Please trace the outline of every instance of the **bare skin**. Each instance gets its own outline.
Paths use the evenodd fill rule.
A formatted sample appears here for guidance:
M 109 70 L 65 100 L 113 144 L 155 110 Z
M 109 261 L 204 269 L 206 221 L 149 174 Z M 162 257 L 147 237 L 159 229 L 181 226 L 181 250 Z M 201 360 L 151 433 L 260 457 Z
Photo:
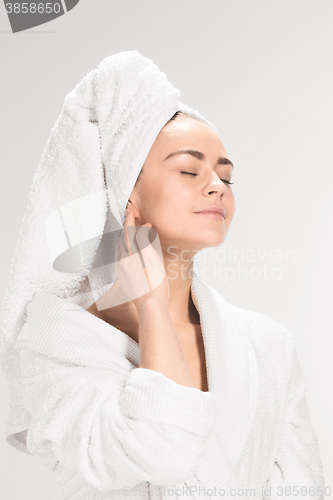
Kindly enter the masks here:
M 180 384 L 208 391 L 205 355 L 199 316 L 190 293 L 192 278 L 191 273 L 194 255 L 204 248 L 220 246 L 224 240 L 235 212 L 235 199 L 228 182 L 232 181 L 233 164 L 218 164 L 218 158 L 229 158 L 220 138 L 206 125 L 194 119 L 181 116 L 166 125 L 156 139 L 146 159 L 143 172 L 129 199 L 130 213 L 126 215 L 124 224 L 141 226 L 148 222 L 158 233 L 163 255 L 166 283 L 140 298 L 140 306 L 132 300 L 100 311 L 95 302 L 87 310 L 125 333 L 140 345 L 140 366 L 159 371 Z M 210 205 L 224 208 L 226 215 L 224 219 L 218 220 L 194 213 Z M 204 154 L 206 159 L 200 159 L 190 154 L 182 154 L 165 157 L 181 149 L 194 150 Z M 116 297 L 122 289 L 120 280 L 116 280 L 109 292 Z M 198 175 L 188 175 L 181 172 L 190 172 Z

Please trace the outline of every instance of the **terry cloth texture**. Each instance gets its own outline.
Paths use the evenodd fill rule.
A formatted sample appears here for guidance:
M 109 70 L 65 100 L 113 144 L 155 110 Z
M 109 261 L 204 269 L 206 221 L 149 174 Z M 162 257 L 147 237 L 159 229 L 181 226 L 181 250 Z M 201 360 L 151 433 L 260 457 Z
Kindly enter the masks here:
M 191 288 L 192 298 L 200 316 L 207 366 L 208 392 L 178 384 L 157 371 L 139 367 L 140 345 L 124 333 L 70 301 L 37 291 L 28 305 L 28 316 L 16 343 L 20 356 L 23 380 L 24 403 L 30 415 L 26 436 L 27 450 L 55 472 L 60 488 L 53 500 L 102 500 L 139 497 L 144 499 L 187 498 L 250 498 L 269 500 L 297 498 L 323 499 L 324 479 L 318 440 L 311 422 L 306 396 L 306 385 L 291 333 L 281 324 L 265 315 L 233 306 L 194 273 Z

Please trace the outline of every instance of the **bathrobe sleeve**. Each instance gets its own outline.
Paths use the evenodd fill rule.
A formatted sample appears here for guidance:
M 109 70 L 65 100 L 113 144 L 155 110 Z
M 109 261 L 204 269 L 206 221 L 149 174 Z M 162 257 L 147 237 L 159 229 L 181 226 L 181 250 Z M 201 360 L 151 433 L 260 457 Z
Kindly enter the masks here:
M 98 368 L 71 363 L 28 349 L 20 349 L 20 360 L 25 398 L 25 404 L 32 417 L 27 434 L 27 449 L 54 471 L 59 465 L 69 473 L 79 473 L 91 485 L 101 491 L 132 487 L 147 480 L 153 484 L 177 484 L 192 476 L 214 425 L 217 409 L 217 401 L 213 394 L 198 389 L 180 385 L 159 372 L 144 368 L 135 368 L 129 372 L 116 365 L 112 369 Z
M 266 488 L 267 496 L 264 496 L 264 500 L 271 500 L 297 498 L 318 500 L 324 498 L 324 477 L 318 439 L 311 422 L 308 404 L 306 395 L 307 387 L 293 339 L 292 334 L 288 331 L 287 345 L 289 370 L 287 381 L 287 392 L 284 411 L 284 415 L 280 431 L 277 451 L 275 461 Z

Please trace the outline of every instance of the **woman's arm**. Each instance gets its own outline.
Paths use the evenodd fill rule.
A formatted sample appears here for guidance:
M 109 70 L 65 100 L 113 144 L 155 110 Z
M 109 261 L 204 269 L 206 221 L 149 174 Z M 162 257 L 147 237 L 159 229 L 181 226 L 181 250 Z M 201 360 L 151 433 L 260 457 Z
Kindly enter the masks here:
M 193 387 L 193 383 L 179 338 L 170 314 L 167 302 L 156 298 L 152 298 L 145 301 L 144 305 L 139 310 L 139 328 L 140 350 L 140 367 L 147 368 L 160 372 L 177 383 L 186 386 Z
M 124 227 L 117 250 L 118 261 L 116 267 L 116 274 L 122 288 L 132 300 L 138 312 L 139 322 L 140 367 L 152 369 L 159 372 L 181 385 L 193 387 L 193 383 L 177 332 L 171 317 L 168 304 L 170 293 L 167 276 L 165 272 L 162 251 L 157 252 L 150 242 L 147 229 L 152 225 L 148 223 L 138 228 L 135 224 L 135 218 L 131 206 L 126 211 Z M 139 252 L 145 263 L 145 269 L 142 265 Z

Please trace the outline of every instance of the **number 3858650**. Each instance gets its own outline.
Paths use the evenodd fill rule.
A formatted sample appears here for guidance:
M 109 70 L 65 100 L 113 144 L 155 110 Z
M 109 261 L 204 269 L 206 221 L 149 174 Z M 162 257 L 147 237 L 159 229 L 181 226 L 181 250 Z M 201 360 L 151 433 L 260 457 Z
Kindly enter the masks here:
M 30 3 L 26 2 L 20 3 L 17 2 L 13 3 L 9 2 L 5 4 L 7 13 L 11 14 L 12 13 L 28 13 L 32 14 L 37 13 L 60 13 L 61 9 L 60 3 L 51 3 L 49 2 L 45 3 L 41 2 L 37 3 Z

